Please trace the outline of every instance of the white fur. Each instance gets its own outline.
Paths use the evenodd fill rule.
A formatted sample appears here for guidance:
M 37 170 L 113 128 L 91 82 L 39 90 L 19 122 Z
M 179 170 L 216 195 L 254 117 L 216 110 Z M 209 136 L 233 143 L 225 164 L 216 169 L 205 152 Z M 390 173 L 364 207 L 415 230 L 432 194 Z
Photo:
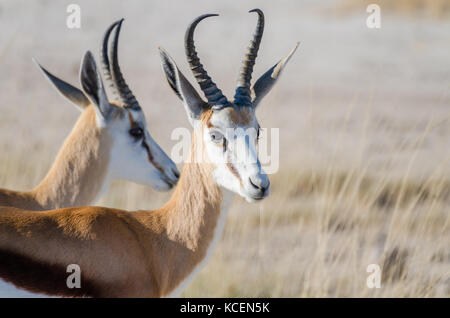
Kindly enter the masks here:
M 147 151 L 142 144 L 142 140 L 136 141 L 128 134 L 129 126 L 128 119 L 124 119 L 113 124 L 108 128 L 113 140 L 113 146 L 111 152 L 111 174 L 113 179 L 124 179 L 150 186 L 161 191 L 167 190 L 171 187 L 165 180 L 169 179 L 173 185 L 179 179 L 173 174 L 177 169 L 175 164 L 166 154 L 153 139 L 146 128 L 145 119 L 142 112 L 131 111 L 134 121 L 138 123 L 144 129 L 145 137 L 145 141 L 148 146 L 153 157 L 153 161 L 164 170 L 164 175 L 149 161 Z
M 250 179 L 260 182 L 262 184 L 269 184 L 267 176 L 261 166 L 256 149 L 257 145 L 257 128 L 258 126 L 255 115 L 249 124 L 244 126 L 236 125 L 225 111 L 215 111 L 211 117 L 210 121 L 214 128 L 203 128 L 203 138 L 208 156 L 215 166 L 214 173 L 214 178 L 218 185 L 238 194 L 250 202 L 261 198 L 260 191 L 250 184 Z M 225 153 L 222 147 L 211 140 L 211 132 L 214 131 L 220 132 L 227 141 L 227 149 Z M 240 178 L 231 172 L 227 162 L 230 162 Z M 268 195 L 269 191 L 267 190 L 263 197 Z

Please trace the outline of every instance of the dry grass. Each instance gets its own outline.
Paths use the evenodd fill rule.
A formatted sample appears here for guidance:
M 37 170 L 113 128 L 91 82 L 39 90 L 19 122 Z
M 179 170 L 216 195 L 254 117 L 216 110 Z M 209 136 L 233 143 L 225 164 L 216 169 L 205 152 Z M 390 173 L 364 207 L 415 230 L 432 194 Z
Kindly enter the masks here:
M 240 201 L 235 205 L 227 224 L 223 240 L 218 247 L 211 262 L 184 294 L 185 296 L 304 297 L 450 297 L 450 224 L 449 220 L 450 202 L 450 180 L 438 175 L 422 181 L 392 179 L 386 175 L 381 178 L 374 178 L 357 169 L 349 172 L 332 171 L 326 176 L 321 170 L 303 174 L 290 170 L 273 177 L 273 192 L 270 199 L 258 206 L 248 206 Z M 379 264 L 382 270 L 382 284 L 380 289 L 369 289 L 366 284 L 368 264 Z
M 248 204 L 240 198 L 236 198 L 229 216 L 223 237 L 216 249 L 210 262 L 182 295 L 190 297 L 413 297 L 450 297 L 450 178 L 437 166 L 435 171 L 425 178 L 416 179 L 412 177 L 397 178 L 387 174 L 380 175 L 368 173 L 364 164 L 346 169 L 338 168 L 331 165 L 322 170 L 304 168 L 300 171 L 294 167 L 283 167 L 279 173 L 271 177 L 272 192 L 269 198 L 260 204 Z M 127 209 L 156 208 L 168 199 L 168 193 L 156 193 L 145 187 L 117 181 L 99 204 Z M 0 163 L 0 184 L 18 188 L 27 184 L 35 184 L 43 175 L 46 170 L 30 163 L 30 157 L 24 158 L 18 156 L 5 158 Z M 382 288 L 370 289 L 365 285 L 368 274 L 365 270 L 369 264 L 379 264 L 382 270 Z M 46 157 L 44 167 L 51 163 Z M 35 158 L 34 162 L 45 159 Z

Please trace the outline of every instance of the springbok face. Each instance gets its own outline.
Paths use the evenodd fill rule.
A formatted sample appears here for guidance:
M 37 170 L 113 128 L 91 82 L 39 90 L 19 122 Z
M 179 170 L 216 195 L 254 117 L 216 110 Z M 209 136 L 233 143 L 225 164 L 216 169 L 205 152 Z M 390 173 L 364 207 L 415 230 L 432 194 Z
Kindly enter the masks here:
M 264 27 L 264 16 L 261 10 L 256 9 L 249 11 L 258 13 L 258 21 L 256 31 L 244 59 L 233 103 L 228 100 L 208 75 L 200 61 L 195 50 L 193 37 L 196 26 L 201 20 L 217 14 L 208 14 L 200 16 L 189 25 L 185 37 L 185 46 L 188 63 L 207 100 L 203 100 L 185 77 L 179 70 L 172 58 L 160 47 L 160 53 L 164 72 L 171 87 L 184 104 L 190 121 L 194 128 L 194 135 L 200 135 L 209 160 L 214 164 L 214 178 L 219 185 L 240 195 L 249 201 L 260 200 L 266 197 L 269 193 L 270 183 L 268 178 L 261 167 L 257 152 L 257 148 L 259 132 L 259 124 L 255 114 L 255 110 L 260 101 L 270 90 L 278 78 L 287 62 L 295 51 L 298 44 L 291 50 L 289 54 L 258 79 L 254 85 L 250 88 L 251 76 L 262 36 Z
M 118 62 L 117 48 L 122 19 L 111 25 L 105 33 L 101 49 L 102 63 L 105 76 L 112 82 L 111 86 L 119 96 L 121 103 L 110 102 L 107 97 L 100 74 L 98 70 L 92 53 L 88 51 L 83 58 L 80 71 L 80 80 L 83 91 L 76 88 L 54 76 L 38 64 L 42 71 L 62 95 L 83 111 L 93 108 L 95 112 L 96 122 L 100 134 L 107 133 L 110 137 L 112 144 L 99 145 L 110 149 L 102 149 L 110 153 L 110 159 L 108 167 L 108 175 L 114 179 L 124 179 L 150 186 L 158 190 L 168 190 L 178 182 L 179 173 L 175 164 L 153 139 L 147 129 L 145 116 L 139 104 L 123 78 Z M 108 57 L 108 42 L 110 34 L 115 27 L 115 33 L 112 48 Z
M 110 154 L 110 169 L 111 177 L 115 179 L 124 179 L 150 186 L 159 191 L 165 191 L 171 189 L 176 183 L 179 177 L 179 173 L 174 163 L 153 139 L 147 129 L 145 117 L 141 109 L 130 109 L 109 104 L 110 109 L 110 113 L 107 118 L 100 118 L 105 129 L 111 137 L 113 143 Z
M 200 127 L 207 156 L 215 166 L 214 176 L 217 183 L 222 186 L 241 195 L 249 201 L 260 200 L 266 197 L 269 193 L 270 182 L 267 176 L 264 172 L 259 161 L 257 153 L 257 149 L 259 125 L 255 115 L 254 109 L 250 107 L 237 108 L 233 107 L 227 107 L 213 111 L 210 111 L 206 116 Z

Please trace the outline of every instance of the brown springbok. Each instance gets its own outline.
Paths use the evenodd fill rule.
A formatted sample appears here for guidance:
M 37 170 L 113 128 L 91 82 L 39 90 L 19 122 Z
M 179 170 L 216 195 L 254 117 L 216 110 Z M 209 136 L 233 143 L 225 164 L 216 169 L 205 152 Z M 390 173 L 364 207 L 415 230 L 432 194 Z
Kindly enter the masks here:
M 257 29 L 244 61 L 234 102 L 229 102 L 207 74 L 200 62 L 194 47 L 193 35 L 197 24 L 212 14 L 199 16 L 188 27 L 185 40 L 187 58 L 195 77 L 207 99 L 206 103 L 179 70 L 174 62 L 164 50 L 160 49 L 163 68 L 169 84 L 183 102 L 193 128 L 189 162 L 185 163 L 177 186 L 171 198 L 164 206 L 157 210 L 131 212 L 103 207 L 88 207 L 68 208 L 38 213 L 12 208 L 0 208 L 0 278 L 21 288 L 34 292 L 65 296 L 120 297 L 158 297 L 179 295 L 189 281 L 207 261 L 224 225 L 227 208 L 235 192 L 250 201 L 261 200 L 269 194 L 269 179 L 262 170 L 256 151 L 258 123 L 255 114 L 256 106 L 277 80 L 295 48 L 283 59 L 262 76 L 253 86 L 254 98 L 250 97 L 250 81 L 253 67 L 263 31 L 264 17 L 260 10 L 254 9 L 258 14 Z M 66 284 L 66 267 L 70 264 L 78 264 L 81 270 L 81 288 L 68 288 Z M 88 53 L 84 59 L 82 76 L 95 69 L 94 59 Z M 240 132 L 248 129 L 256 132 L 251 136 Z M 237 149 L 242 146 L 247 150 L 245 156 Z
M 109 102 L 105 93 L 101 79 L 96 69 L 81 69 L 81 82 L 84 92 L 54 76 L 38 64 L 43 73 L 62 95 L 78 107 L 82 112 L 70 135 L 66 139 L 50 170 L 42 182 L 31 191 L 22 192 L 0 189 L 0 206 L 11 206 L 24 209 L 38 211 L 65 207 L 91 205 L 114 179 L 125 179 L 151 186 L 158 190 L 169 190 L 177 182 L 179 173 L 174 163 L 152 138 L 146 127 L 145 115 L 125 81 L 119 67 L 117 48 L 122 20 L 111 25 L 105 33 L 101 50 L 102 62 L 106 77 L 112 81 L 112 86 L 118 93 L 122 103 Z M 108 57 L 108 42 L 111 32 L 115 27 L 115 33 L 109 59 Z

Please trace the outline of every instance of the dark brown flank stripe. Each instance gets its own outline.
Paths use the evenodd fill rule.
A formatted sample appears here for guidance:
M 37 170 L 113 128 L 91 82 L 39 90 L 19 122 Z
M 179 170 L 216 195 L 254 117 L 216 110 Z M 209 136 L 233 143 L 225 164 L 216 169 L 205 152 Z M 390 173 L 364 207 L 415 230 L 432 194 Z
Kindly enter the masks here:
M 19 288 L 22 288 L 30 292 L 41 293 L 54 296 L 77 297 L 101 297 L 101 290 L 96 283 L 83 277 L 83 273 L 81 270 L 81 288 L 75 288 L 71 289 L 67 287 L 66 283 L 67 277 L 71 274 L 66 272 L 66 267 L 59 264 L 52 264 L 38 261 L 15 252 L 9 251 L 4 249 L 0 249 L 0 276 L 4 281 L 9 282 Z

